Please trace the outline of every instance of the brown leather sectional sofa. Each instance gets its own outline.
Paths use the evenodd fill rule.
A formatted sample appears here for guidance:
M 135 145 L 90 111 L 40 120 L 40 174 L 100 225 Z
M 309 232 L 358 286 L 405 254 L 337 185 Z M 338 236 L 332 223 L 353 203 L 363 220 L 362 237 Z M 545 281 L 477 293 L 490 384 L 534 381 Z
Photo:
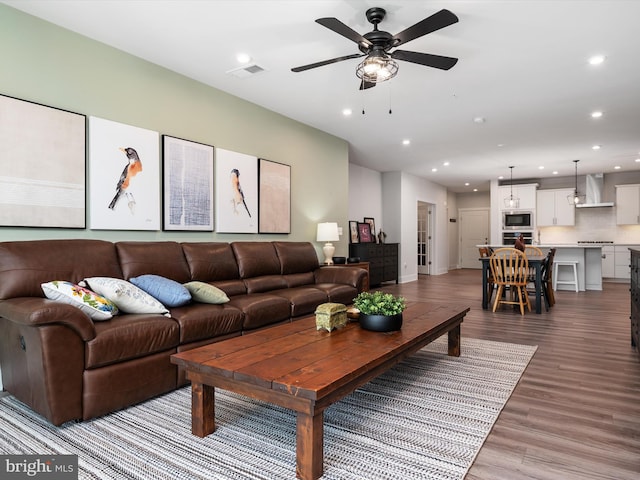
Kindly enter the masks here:
M 360 268 L 320 267 L 313 244 L 305 242 L 184 242 L 110 242 L 99 240 L 74 239 L 33 241 L 0 242 L 0 359 L 3 388 L 56 425 L 72 420 L 87 419 L 108 413 L 172 390 L 186 383 L 185 376 L 169 361 L 172 354 L 312 314 L 317 305 L 326 302 L 350 303 L 362 288 L 367 272 Z M 106 321 L 94 322 L 78 308 L 45 298 L 41 286 L 45 281 L 64 280 L 79 284 L 84 278 L 100 276 L 126 279 L 145 274 L 155 274 L 183 283 L 191 281 L 207 282 L 223 290 L 231 300 L 221 305 L 192 302 L 185 306 L 170 309 L 170 317 L 159 314 L 121 314 Z

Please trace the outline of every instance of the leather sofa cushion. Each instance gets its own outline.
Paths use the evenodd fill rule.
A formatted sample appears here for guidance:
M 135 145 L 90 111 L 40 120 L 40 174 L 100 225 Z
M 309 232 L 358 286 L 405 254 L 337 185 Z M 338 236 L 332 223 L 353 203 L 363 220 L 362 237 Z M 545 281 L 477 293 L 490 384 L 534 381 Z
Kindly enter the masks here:
M 241 332 L 244 318 L 243 312 L 237 308 L 224 304 L 217 305 L 211 304 L 192 304 L 185 307 L 172 308 L 171 313 L 172 317 L 180 326 L 180 344 L 183 344 L 200 340 Z
M 308 285 L 315 285 L 315 277 L 312 271 L 305 273 L 301 273 L 284 275 L 285 282 L 289 288 Z
M 72 239 L 74 240 L 49 240 L 0 242 L 0 300 L 18 297 L 44 297 L 40 284 L 55 280 L 64 280 L 77 284 L 86 277 L 93 276 L 123 277 L 114 243 L 98 240 Z
M 271 242 L 233 242 L 231 246 L 237 261 L 240 277 L 244 279 L 254 277 L 269 275 L 277 275 L 281 274 L 280 262 L 275 249 Z
M 181 246 L 178 242 L 116 242 L 116 248 L 125 280 L 145 274 L 154 274 L 174 280 L 180 283 L 185 283 L 191 280 L 191 274 Z
M 286 288 L 287 286 L 285 279 L 280 275 L 269 275 L 253 278 L 248 278 L 244 280 L 247 289 L 247 293 L 259 293 L 279 289 Z
M 351 305 L 358 293 L 358 289 L 349 285 L 321 283 L 319 284 L 315 284 L 315 287 L 325 292 L 329 298 L 328 302 L 341 303 L 347 305 Z
M 86 343 L 85 354 L 85 368 L 90 369 L 125 361 L 174 348 L 179 344 L 180 331 L 178 323 L 172 319 L 158 314 L 129 314 L 115 317 L 108 321 L 95 323 L 97 335 L 94 339 Z
M 227 295 L 229 297 L 237 295 L 241 295 L 247 293 L 246 284 L 241 280 L 229 280 L 225 281 L 210 282 L 211 284 L 224 291 Z
M 281 274 L 292 274 L 297 273 L 312 272 L 319 267 L 319 261 L 315 250 L 312 244 L 308 242 L 281 242 L 275 241 L 273 244 L 281 263 Z
M 285 298 L 266 293 L 258 293 L 254 294 L 249 294 L 232 297 L 230 301 L 227 305 L 235 307 L 241 310 L 244 315 L 243 330 L 249 330 L 277 323 L 289 319 L 291 309 L 289 301 Z
M 238 279 L 240 278 L 236 259 L 229 243 L 213 242 L 203 242 L 199 243 L 191 242 L 182 243 L 182 248 L 190 270 L 192 279 L 198 281 L 209 282 Z
M 304 287 L 288 288 L 280 290 L 271 291 L 270 293 L 287 299 L 291 306 L 290 317 L 295 317 L 303 315 L 311 314 L 315 311 L 317 306 L 321 304 L 329 301 L 327 293 L 322 290 L 310 286 L 308 287 Z

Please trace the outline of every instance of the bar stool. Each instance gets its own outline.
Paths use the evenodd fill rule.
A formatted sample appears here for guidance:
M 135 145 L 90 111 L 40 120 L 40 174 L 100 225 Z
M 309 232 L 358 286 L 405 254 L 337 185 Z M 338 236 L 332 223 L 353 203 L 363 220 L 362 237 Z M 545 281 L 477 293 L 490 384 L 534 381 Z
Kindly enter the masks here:
M 554 260 L 553 267 L 553 290 L 556 291 L 558 284 L 563 284 L 574 285 L 575 289 L 575 293 L 579 291 L 578 282 L 577 267 L 578 261 L 560 260 Z M 558 280 L 558 269 L 563 266 L 572 267 L 573 279 L 562 280 Z

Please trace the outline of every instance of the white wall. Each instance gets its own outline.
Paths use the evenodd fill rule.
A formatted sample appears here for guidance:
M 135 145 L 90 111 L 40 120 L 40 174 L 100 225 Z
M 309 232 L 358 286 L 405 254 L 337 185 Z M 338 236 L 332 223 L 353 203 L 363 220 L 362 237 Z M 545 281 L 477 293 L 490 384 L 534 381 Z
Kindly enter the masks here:
M 381 230 L 387 231 L 384 221 L 382 206 L 382 174 L 377 171 L 350 163 L 349 166 L 349 194 L 348 217 L 349 221 L 357 221 L 362 222 L 365 217 L 374 218 L 375 222 L 376 234 Z M 345 236 L 343 238 L 348 241 L 348 225 L 341 225 Z M 346 255 L 347 252 L 340 253 L 336 252 L 336 255 Z
M 383 173 L 383 211 L 389 236 L 386 241 L 400 243 L 400 264 L 399 279 L 401 283 L 417 280 L 417 262 L 416 253 L 417 231 L 417 205 L 418 201 L 432 204 L 434 232 L 431 274 L 442 274 L 448 272 L 449 258 L 448 221 L 449 217 L 446 188 L 422 178 L 400 172 Z

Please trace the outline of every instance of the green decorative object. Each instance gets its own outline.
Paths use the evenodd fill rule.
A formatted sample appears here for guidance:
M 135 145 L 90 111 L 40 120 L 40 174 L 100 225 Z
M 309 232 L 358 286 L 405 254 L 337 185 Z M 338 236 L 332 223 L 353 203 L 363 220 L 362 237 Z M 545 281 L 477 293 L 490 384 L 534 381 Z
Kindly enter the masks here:
M 383 332 L 395 331 L 400 330 L 402 323 L 402 313 L 406 306 L 406 300 L 402 297 L 396 297 L 391 294 L 378 291 L 374 292 L 361 292 L 354 300 L 354 307 L 359 310 L 359 321 L 361 328 L 374 331 Z
M 325 303 L 318 306 L 315 312 L 316 318 L 316 324 L 317 330 L 326 329 L 329 333 L 335 328 L 343 328 L 347 323 L 347 319 L 346 306 L 339 303 Z

